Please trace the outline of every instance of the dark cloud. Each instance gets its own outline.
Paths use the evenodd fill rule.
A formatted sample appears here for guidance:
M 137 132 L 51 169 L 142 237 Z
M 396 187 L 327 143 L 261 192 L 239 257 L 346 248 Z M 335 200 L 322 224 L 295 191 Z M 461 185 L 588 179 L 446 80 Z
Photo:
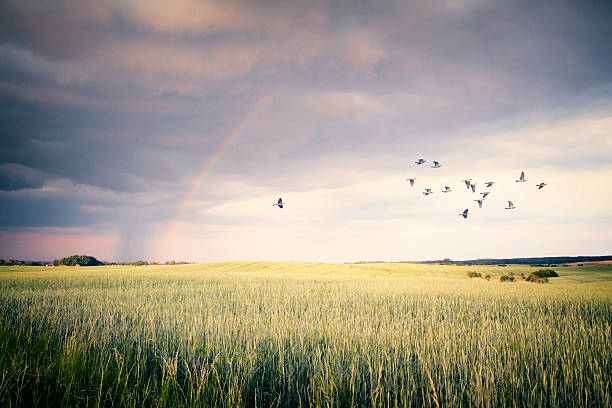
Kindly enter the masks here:
M 44 182 L 44 178 L 40 171 L 17 164 L 11 163 L 5 163 L 0 166 L 0 190 L 17 190 L 29 188 L 39 188 L 43 186 Z
M 423 151 L 448 152 L 448 139 L 460 140 L 451 145 L 467 145 L 472 137 L 465 129 L 515 120 L 520 122 L 588 111 L 594 104 L 609 105 L 612 80 L 612 13 L 607 3 L 531 2 L 494 3 L 477 1 L 426 3 L 345 1 L 333 2 L 205 2 L 182 0 L 176 2 L 86 1 L 69 0 L 46 2 L 8 0 L 0 3 L 0 183 L 3 226 L 92 225 L 103 222 L 125 223 L 121 234 L 127 256 L 138 247 L 132 240 L 144 225 L 171 218 L 214 153 L 220 158 L 212 170 L 221 186 L 235 179 L 253 185 L 300 190 L 341 183 L 335 176 L 325 177 L 326 169 L 337 170 L 340 164 L 367 172 L 400 167 L 410 156 Z M 199 199 L 216 201 L 241 192 L 215 186 L 198 191 Z M 58 194 L 28 195 L 27 190 L 42 188 L 63 179 Z M 237 128 L 240 134 L 223 153 L 217 150 Z M 141 193 L 151 197 L 145 206 L 130 200 Z M 278 90 L 265 109 L 258 107 L 259 100 Z M 96 190 L 96 200 L 77 192 L 84 187 Z

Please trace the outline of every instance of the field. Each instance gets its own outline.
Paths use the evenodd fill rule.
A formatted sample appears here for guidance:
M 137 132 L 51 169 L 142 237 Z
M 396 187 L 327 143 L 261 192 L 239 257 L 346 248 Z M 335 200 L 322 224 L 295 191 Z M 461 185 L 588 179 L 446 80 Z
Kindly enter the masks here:
M 528 266 L 454 266 L 403 264 L 220 263 L 192 265 L 133 267 L 0 267 L 0 406 L 92 406 L 137 407 L 145 406 L 354 407 L 360 406 L 505 407 L 612 407 L 612 265 L 568 266 L 555 268 L 561 277 L 551 278 L 549 284 L 511 283 L 466 278 L 467 270 L 498 276 L 510 272 L 527 275 L 535 269 Z

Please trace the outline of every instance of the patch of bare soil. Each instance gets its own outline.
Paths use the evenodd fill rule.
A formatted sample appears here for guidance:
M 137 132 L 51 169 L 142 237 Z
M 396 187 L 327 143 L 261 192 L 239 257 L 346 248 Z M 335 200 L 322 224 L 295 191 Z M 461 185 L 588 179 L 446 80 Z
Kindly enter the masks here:
M 567 265 L 575 266 L 580 264 L 589 265 L 599 264 L 604 265 L 608 265 L 612 264 L 612 260 L 605 260 L 603 261 L 598 261 L 580 262 L 568 263 Z

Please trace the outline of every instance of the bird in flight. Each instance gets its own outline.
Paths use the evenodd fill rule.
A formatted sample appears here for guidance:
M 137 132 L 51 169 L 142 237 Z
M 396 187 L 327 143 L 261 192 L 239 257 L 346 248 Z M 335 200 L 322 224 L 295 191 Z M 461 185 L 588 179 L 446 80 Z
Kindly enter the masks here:
M 417 160 L 419 161 L 414 162 L 415 164 L 420 165 L 426 162 L 427 161 L 421 158 L 419 159 Z
M 524 171 L 522 171 L 520 177 L 520 179 L 518 180 L 515 181 L 517 182 L 524 182 L 526 181 L 524 173 Z
M 273 206 L 277 206 L 282 209 L 285 203 L 283 203 L 282 198 L 279 198 L 277 202 L 278 203 L 273 204 Z
M 490 187 L 496 182 L 489 181 L 491 182 L 486 182 L 485 185 L 488 189 Z
M 464 179 L 466 180 L 461 180 L 466 184 L 466 188 L 469 189 L 471 184 L 471 179 Z
M 432 192 L 431 189 L 427 188 L 426 187 L 425 192 L 422 193 L 427 196 L 427 195 L 432 194 L 433 194 L 433 190 Z
M 510 201 L 508 201 L 508 207 L 504 208 L 507 209 L 511 209 L 509 210 L 516 208 L 512 202 Z
M 431 166 L 431 168 L 439 168 L 442 166 L 438 163 L 440 162 L 434 161 L 433 160 L 434 166 Z
M 542 183 L 537 184 L 539 185 L 535 185 L 539 188 L 537 189 L 542 189 L 543 187 L 547 185 L 548 184 L 542 182 Z
M 470 186 L 472 190 L 473 194 L 475 191 L 476 187 L 476 183 L 472 184 L 470 184 Z
M 473 201 L 479 202 L 478 203 L 480 209 L 481 207 L 482 209 L 482 206 L 484 199 L 478 199 Z
M 412 188 L 414 185 L 414 181 L 415 183 L 416 178 L 409 178 L 405 180 L 408 181 L 409 181 Z
M 489 192 L 481 192 L 483 193 L 479 193 L 483 196 L 482 199 L 484 199 L 491 193 Z
M 465 209 L 461 214 L 460 212 L 459 216 L 463 216 L 464 219 L 466 219 L 468 215 L 468 209 Z
M 452 190 L 449 186 L 445 186 L 445 190 L 441 191 L 444 193 L 451 192 Z

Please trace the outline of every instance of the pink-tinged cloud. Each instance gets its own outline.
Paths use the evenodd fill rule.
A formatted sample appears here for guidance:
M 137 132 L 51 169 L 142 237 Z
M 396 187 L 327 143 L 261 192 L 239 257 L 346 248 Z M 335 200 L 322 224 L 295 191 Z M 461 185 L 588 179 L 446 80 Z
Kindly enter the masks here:
M 360 115 L 379 115 L 385 113 L 385 107 L 373 97 L 365 93 L 353 92 L 320 92 L 306 96 L 306 103 L 309 108 L 316 116 L 323 117 L 338 117 Z
M 188 34 L 207 34 L 211 33 L 249 31 L 258 27 L 257 10 L 247 2 L 220 1 L 180 0 L 171 1 L 153 0 L 143 2 L 135 0 L 111 0 L 112 7 L 127 21 L 143 28 L 161 33 Z
M 369 72 L 381 61 L 387 57 L 387 53 L 380 46 L 376 46 L 371 39 L 367 37 L 366 33 L 360 32 L 354 32 L 348 34 L 342 47 L 345 59 L 348 64 L 350 70 L 355 70 L 358 72 Z

